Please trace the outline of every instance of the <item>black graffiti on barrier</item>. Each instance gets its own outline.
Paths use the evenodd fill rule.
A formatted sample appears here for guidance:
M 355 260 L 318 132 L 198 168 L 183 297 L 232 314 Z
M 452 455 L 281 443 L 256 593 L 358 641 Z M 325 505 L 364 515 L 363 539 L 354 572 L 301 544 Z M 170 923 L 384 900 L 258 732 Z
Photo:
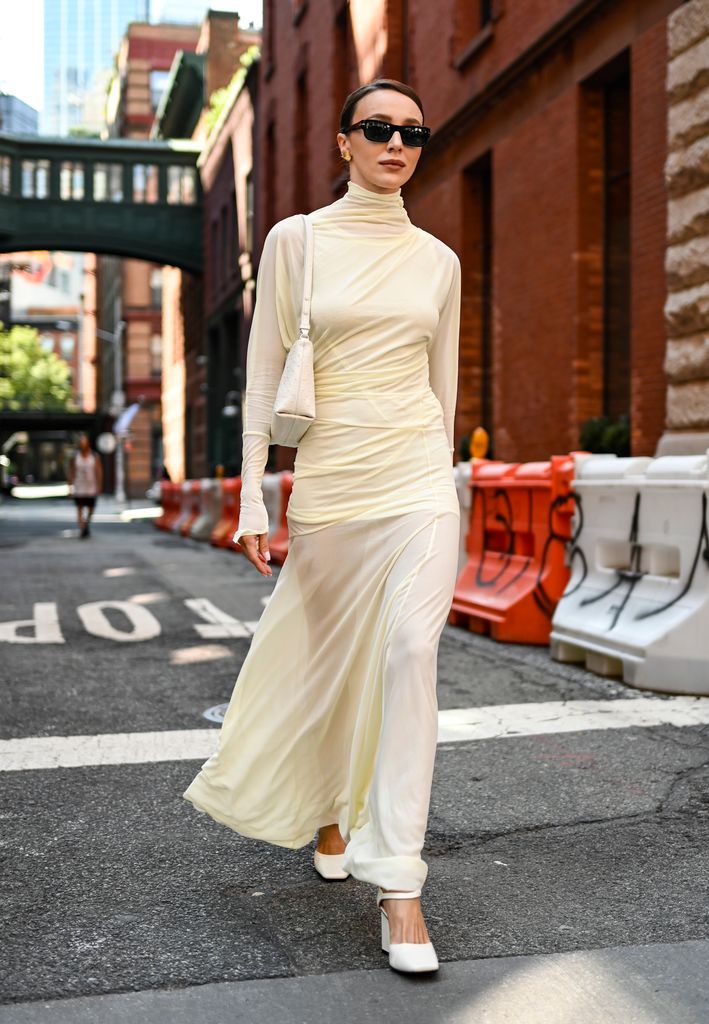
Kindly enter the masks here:
M 641 495 L 639 491 L 635 497 L 628 540 L 631 547 L 629 566 L 615 569 L 616 579 L 610 586 L 600 593 L 583 598 L 580 602 L 580 606 L 587 606 L 602 600 L 626 584 L 627 588 L 623 594 L 620 603 L 611 607 L 612 619 L 609 630 L 616 626 L 636 587 L 649 572 L 641 568 L 643 545 L 638 541 L 641 502 Z M 634 617 L 636 621 L 646 619 L 662 613 L 672 607 L 686 595 L 692 584 L 701 557 L 709 569 L 709 529 L 707 525 L 707 493 L 702 492 L 702 508 L 698 539 L 690 571 L 684 585 L 678 594 L 661 605 L 637 613 Z M 576 592 L 586 579 L 587 573 L 587 564 L 583 551 L 575 544 L 582 530 L 582 520 L 568 546 L 570 565 L 575 557 L 580 557 L 583 563 L 583 570 L 580 578 L 571 589 L 566 590 L 561 599 L 566 599 Z M 581 509 L 580 499 L 577 497 L 577 508 Z
M 566 547 L 571 561 L 576 557 L 582 562 L 582 580 L 587 575 L 587 562 L 583 552 L 576 543 L 583 527 L 583 510 L 580 495 L 571 490 L 568 494 L 557 496 L 550 504 L 548 515 L 548 534 L 542 551 L 533 598 L 542 612 L 551 620 L 556 607 L 557 601 L 546 592 L 542 580 L 548 555 L 552 545 L 556 543 Z M 569 539 L 554 529 L 554 513 L 570 503 L 573 503 L 577 511 L 578 524 Z
M 485 525 L 488 521 L 487 494 L 485 490 L 472 488 L 472 506 L 469 518 L 474 521 L 476 501 L 480 501 L 482 506 L 481 513 L 481 518 L 483 533 L 483 541 L 481 558 L 476 570 L 476 584 L 482 588 L 494 587 L 507 570 L 514 552 L 514 532 L 512 527 L 513 513 L 508 493 L 500 487 L 494 491 L 493 498 L 496 502 L 501 499 L 505 506 L 502 513 L 497 511 L 493 519 L 500 524 L 505 532 L 507 551 L 489 548 L 487 541 L 488 532 Z M 482 575 L 485 561 L 488 554 L 502 555 L 500 569 L 490 578 L 484 580 Z M 530 560 L 528 557 L 519 574 L 523 573 Z M 531 522 L 531 507 L 528 514 Z M 509 586 L 512 581 L 508 581 L 505 587 Z
M 475 501 L 481 502 L 481 521 L 483 525 L 483 541 L 481 557 L 476 569 L 475 584 L 481 588 L 495 588 L 498 597 L 512 586 L 525 574 L 533 560 L 533 555 L 525 556 L 516 572 L 500 586 L 496 586 L 508 569 L 515 554 L 515 531 L 513 527 L 513 513 L 509 493 L 501 487 L 494 491 L 492 497 L 498 506 L 493 519 L 499 524 L 504 535 L 504 542 L 501 549 L 490 547 L 487 541 L 488 532 L 485 528 L 488 518 L 487 491 L 483 488 L 472 488 L 471 522 L 475 519 Z M 557 497 L 549 504 L 547 535 L 540 558 L 532 597 L 542 614 L 551 620 L 556 604 L 556 599 L 550 596 L 544 587 L 543 578 L 552 545 L 559 544 L 563 546 L 569 543 L 574 545 L 583 525 L 583 516 L 578 497 L 573 491 Z M 579 524 L 570 540 L 554 528 L 554 514 L 571 503 L 575 503 L 579 511 Z M 533 521 L 533 492 L 531 488 L 527 492 L 527 530 L 531 534 Z M 496 556 L 498 563 L 492 576 L 484 578 L 485 561 L 488 556 Z M 584 553 L 578 547 L 576 556 L 582 560 L 585 578 L 587 568 Z

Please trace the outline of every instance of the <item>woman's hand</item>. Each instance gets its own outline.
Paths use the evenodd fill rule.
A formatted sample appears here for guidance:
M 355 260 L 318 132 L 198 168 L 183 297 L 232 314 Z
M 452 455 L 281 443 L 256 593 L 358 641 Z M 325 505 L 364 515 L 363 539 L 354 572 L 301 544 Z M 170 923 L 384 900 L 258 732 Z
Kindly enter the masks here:
M 268 562 L 270 558 L 270 554 L 268 546 L 268 533 L 264 533 L 259 535 L 245 535 L 240 538 L 239 543 L 249 561 L 252 562 L 260 573 L 265 576 L 273 576 L 272 570 Z

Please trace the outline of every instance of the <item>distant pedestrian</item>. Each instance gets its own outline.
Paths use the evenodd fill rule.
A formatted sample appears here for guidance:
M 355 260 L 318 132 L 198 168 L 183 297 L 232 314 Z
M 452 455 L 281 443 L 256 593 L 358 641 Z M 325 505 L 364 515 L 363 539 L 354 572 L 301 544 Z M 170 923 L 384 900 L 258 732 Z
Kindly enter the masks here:
M 87 434 L 82 434 L 79 441 L 79 450 L 75 456 L 69 469 L 68 482 L 72 488 L 72 492 L 76 507 L 81 539 L 87 538 L 90 534 L 90 522 L 95 506 L 97 496 L 102 492 L 103 478 L 101 460 L 97 453 L 92 450 L 90 440 Z

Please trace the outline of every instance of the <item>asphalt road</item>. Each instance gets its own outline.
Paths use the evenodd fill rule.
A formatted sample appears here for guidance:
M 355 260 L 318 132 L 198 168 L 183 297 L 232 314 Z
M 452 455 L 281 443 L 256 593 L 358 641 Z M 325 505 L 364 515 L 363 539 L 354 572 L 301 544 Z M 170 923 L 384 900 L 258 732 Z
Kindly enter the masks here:
M 379 947 L 374 888 L 354 880 L 327 884 L 311 867 L 314 844 L 295 852 L 244 838 L 197 812 L 180 795 L 202 763 L 179 750 L 133 763 L 112 752 L 103 762 L 51 768 L 13 764 L 13 741 L 41 737 L 50 747 L 64 738 L 163 733 L 167 745 L 179 743 L 182 730 L 218 730 L 218 709 L 229 699 L 249 638 L 276 579 L 264 579 L 240 556 L 162 534 L 148 520 L 123 522 L 111 501 L 100 502 L 91 538 L 79 541 L 70 503 L 63 500 L 7 501 L 0 506 L 2 712 L 0 718 L 0 1022 L 171 1021 L 353 1022 L 540 1023 L 708 1024 L 709 1018 L 709 725 L 614 726 L 611 706 L 607 727 L 538 732 L 525 722 L 525 707 L 560 702 L 626 702 L 651 697 L 673 707 L 681 699 L 650 694 L 550 661 L 544 649 L 504 646 L 446 625 L 439 653 L 439 709 L 496 708 L 508 729 L 498 735 L 439 743 L 425 855 L 430 868 L 422 903 L 442 967 L 435 976 L 414 978 L 391 972 Z

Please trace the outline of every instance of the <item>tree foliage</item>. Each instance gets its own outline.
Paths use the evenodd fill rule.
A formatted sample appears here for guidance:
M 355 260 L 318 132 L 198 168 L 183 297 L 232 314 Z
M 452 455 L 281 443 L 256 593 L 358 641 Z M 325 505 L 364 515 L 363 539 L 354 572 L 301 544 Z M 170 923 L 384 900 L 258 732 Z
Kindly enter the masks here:
M 231 106 L 239 93 L 251 65 L 260 54 L 260 47 L 256 44 L 251 44 L 239 58 L 240 66 L 235 72 L 227 85 L 212 92 L 209 98 L 209 108 L 205 115 L 206 134 L 210 136 L 217 126 L 225 109 Z
M 48 352 L 43 349 L 36 329 L 28 326 L 13 326 L 7 331 L 0 322 L 0 408 L 12 410 L 73 410 L 69 367 L 53 352 Z

